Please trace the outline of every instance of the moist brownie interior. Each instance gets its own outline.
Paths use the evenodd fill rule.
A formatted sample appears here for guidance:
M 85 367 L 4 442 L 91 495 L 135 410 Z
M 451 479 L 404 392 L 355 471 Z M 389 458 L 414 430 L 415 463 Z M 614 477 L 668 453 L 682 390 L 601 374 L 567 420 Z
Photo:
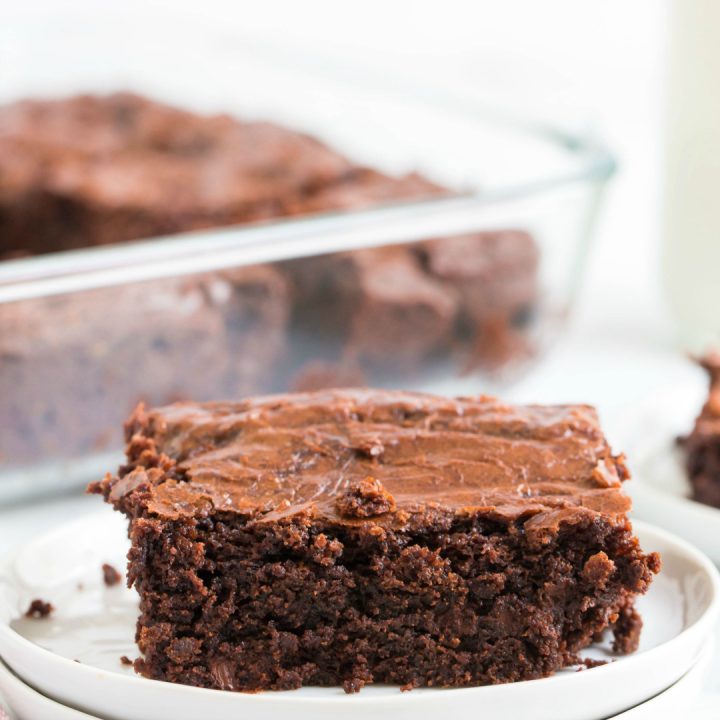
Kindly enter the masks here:
M 636 649 L 642 623 L 633 605 L 659 568 L 659 557 L 642 552 L 627 517 L 630 502 L 620 485 L 629 476 L 622 458 L 613 455 L 599 427 L 595 411 L 589 406 L 510 406 L 488 397 L 450 399 L 402 392 L 340 390 L 256 398 L 239 403 L 179 404 L 147 411 L 140 406 L 126 425 L 127 463 L 91 488 L 128 517 L 131 542 L 127 579 L 141 595 L 137 640 L 143 654 L 135 669 L 147 677 L 211 688 L 247 691 L 338 685 L 353 693 L 369 683 L 392 683 L 408 689 L 419 686 L 457 687 L 544 677 L 579 660 L 578 654 L 606 629 L 613 630 L 615 652 L 626 653 Z

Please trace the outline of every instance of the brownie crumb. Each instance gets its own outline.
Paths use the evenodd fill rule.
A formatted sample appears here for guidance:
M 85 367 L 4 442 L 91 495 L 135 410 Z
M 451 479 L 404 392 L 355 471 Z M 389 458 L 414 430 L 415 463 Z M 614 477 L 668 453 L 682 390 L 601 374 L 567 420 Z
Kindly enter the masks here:
M 338 511 L 342 516 L 363 518 L 375 516 L 394 511 L 396 507 L 395 499 L 384 487 L 379 480 L 371 477 L 367 477 L 358 481 L 351 481 L 346 490 L 337 500 L 336 505 Z
M 343 544 L 336 539 L 329 539 L 324 533 L 320 533 L 313 541 L 310 556 L 313 560 L 321 565 L 326 566 L 333 565 L 342 554 L 343 548 Z
M 54 606 L 50 603 L 41 599 L 33 599 L 25 613 L 25 617 L 35 619 L 43 619 L 49 617 L 54 610 Z
M 365 685 L 365 681 L 361 679 L 357 678 L 351 678 L 343 682 L 343 688 L 346 694 L 351 694 L 358 693 Z
M 122 579 L 122 576 L 117 569 L 108 563 L 102 564 L 103 580 L 107 587 L 111 587 L 119 584 Z
M 120 657 L 120 661 L 122 665 L 128 666 L 132 666 L 133 662 L 130 658 L 125 655 L 124 655 Z
M 585 668 L 590 669 L 608 664 L 611 661 L 598 659 L 588 658 L 584 658 L 579 661 L 581 667 L 578 669 L 581 670 Z
M 605 552 L 601 551 L 591 556 L 586 562 L 583 568 L 583 577 L 594 586 L 604 590 L 615 569 L 615 565 Z
M 643 624 L 642 619 L 633 606 L 622 608 L 613 629 L 614 638 L 612 647 L 614 652 L 623 655 L 631 653 L 637 650 L 639 644 L 640 636 Z

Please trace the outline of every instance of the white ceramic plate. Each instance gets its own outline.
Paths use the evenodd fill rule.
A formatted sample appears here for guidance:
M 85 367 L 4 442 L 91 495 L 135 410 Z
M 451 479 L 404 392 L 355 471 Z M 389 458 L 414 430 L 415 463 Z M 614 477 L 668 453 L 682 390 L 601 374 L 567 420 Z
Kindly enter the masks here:
M 73 709 L 44 696 L 18 678 L 5 664 L 0 661 L 0 695 L 10 711 L 20 720 L 98 720 L 97 716 L 90 715 Z
M 715 654 L 715 641 L 711 638 L 693 666 L 683 677 L 663 692 L 642 703 L 607 720 L 674 720 L 678 717 L 685 718 L 691 717 L 695 720 L 715 718 L 716 714 L 706 715 L 700 712 L 701 699 L 714 696 L 710 693 L 702 697 L 703 687 Z
M 710 642 L 702 651 L 698 660 L 684 676 L 664 692 L 637 706 L 612 717 L 607 720 L 659 720 L 678 716 L 691 716 L 697 720 L 715 718 L 714 711 L 720 701 L 720 696 L 709 694 L 699 695 L 714 653 L 714 643 Z M 87 714 L 73 709 L 48 698 L 27 685 L 0 661 L 0 694 L 11 712 L 20 720 L 102 720 L 97 716 Z M 707 707 L 706 713 L 701 715 L 703 706 Z
M 646 623 L 639 652 L 582 673 L 568 669 L 551 678 L 511 684 L 463 689 L 421 689 L 402 694 L 396 687 L 372 686 L 350 697 L 337 688 L 305 688 L 299 691 L 246 694 L 208 690 L 147 680 L 122 667 L 118 658 L 123 654 L 136 655 L 133 643 L 135 604 L 133 593 L 121 587 L 105 588 L 101 580 L 100 563 L 108 561 L 121 567 L 126 547 L 124 519 L 107 512 L 78 520 L 34 541 L 12 563 L 0 589 L 0 654 L 15 673 L 32 686 L 63 703 L 112 720 L 196 720 L 204 716 L 220 720 L 242 717 L 264 720 L 292 717 L 296 720 L 383 718 L 423 720 L 447 713 L 482 713 L 484 720 L 509 717 L 539 720 L 599 720 L 638 704 L 664 690 L 688 672 L 713 629 L 720 593 L 717 571 L 698 550 L 666 533 L 638 523 L 637 531 L 646 550 L 659 550 L 664 556 L 664 570 L 638 605 Z M 58 609 L 49 620 L 15 620 L 35 596 L 52 601 Z M 603 657 L 602 647 L 587 655 Z
M 613 438 L 617 438 L 617 446 L 626 453 L 634 479 L 626 485 L 633 498 L 633 510 L 636 517 L 673 532 L 697 546 L 716 563 L 720 564 L 720 510 L 694 501 L 690 497 L 690 486 L 684 469 L 682 451 L 677 447 L 676 438 L 689 432 L 707 394 L 694 384 L 664 387 L 620 414 L 614 429 Z

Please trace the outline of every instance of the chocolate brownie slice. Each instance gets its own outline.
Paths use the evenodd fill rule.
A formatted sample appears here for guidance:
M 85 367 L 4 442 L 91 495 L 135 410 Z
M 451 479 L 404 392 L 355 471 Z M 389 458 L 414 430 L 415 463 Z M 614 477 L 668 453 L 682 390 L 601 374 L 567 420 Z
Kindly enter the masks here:
M 180 404 L 149 411 L 139 407 L 126 425 L 127 464 L 91 488 L 129 518 L 131 544 L 127 577 L 141 595 L 137 640 L 144 657 L 135 668 L 148 677 L 212 688 L 248 691 L 297 688 L 303 685 L 343 685 L 349 693 L 369 683 L 392 683 L 407 689 L 418 686 L 466 686 L 543 677 L 577 661 L 577 654 L 605 629 L 614 629 L 617 652 L 630 652 L 637 644 L 641 623 L 633 605 L 659 568 L 659 557 L 642 552 L 626 514 L 631 503 L 620 487 L 628 474 L 622 458 L 613 455 L 589 406 L 509 406 L 489 397 L 447 399 L 421 394 L 359 390 L 268 396 L 237 403 Z
M 680 439 L 680 444 L 686 455 L 686 469 L 692 488 L 694 500 L 720 508 L 720 352 L 716 351 L 699 360 L 700 365 L 708 372 L 710 386 L 708 398 L 695 422 L 693 429 L 688 436 Z

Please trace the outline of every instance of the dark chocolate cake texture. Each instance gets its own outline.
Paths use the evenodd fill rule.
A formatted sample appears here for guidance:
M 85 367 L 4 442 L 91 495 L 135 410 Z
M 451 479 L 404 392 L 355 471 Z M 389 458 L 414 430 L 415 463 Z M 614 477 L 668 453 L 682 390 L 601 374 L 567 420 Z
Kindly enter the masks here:
M 612 453 L 589 406 L 510 406 L 488 397 L 450 399 L 402 392 L 347 390 L 261 397 L 238 403 L 179 404 L 147 411 L 140 406 L 127 424 L 127 463 L 91 488 L 128 517 L 131 543 L 127 580 L 141 595 L 137 642 L 144 655 L 134 666 L 146 677 L 210 688 L 245 691 L 340 685 L 351 693 L 370 683 L 391 683 L 406 689 L 420 686 L 459 687 L 545 677 L 580 660 L 579 653 L 605 630 L 612 630 L 617 654 L 636 650 L 642 623 L 633 605 L 659 568 L 659 557 L 642 552 L 627 516 L 630 502 L 620 485 L 629 476 L 622 457 Z

